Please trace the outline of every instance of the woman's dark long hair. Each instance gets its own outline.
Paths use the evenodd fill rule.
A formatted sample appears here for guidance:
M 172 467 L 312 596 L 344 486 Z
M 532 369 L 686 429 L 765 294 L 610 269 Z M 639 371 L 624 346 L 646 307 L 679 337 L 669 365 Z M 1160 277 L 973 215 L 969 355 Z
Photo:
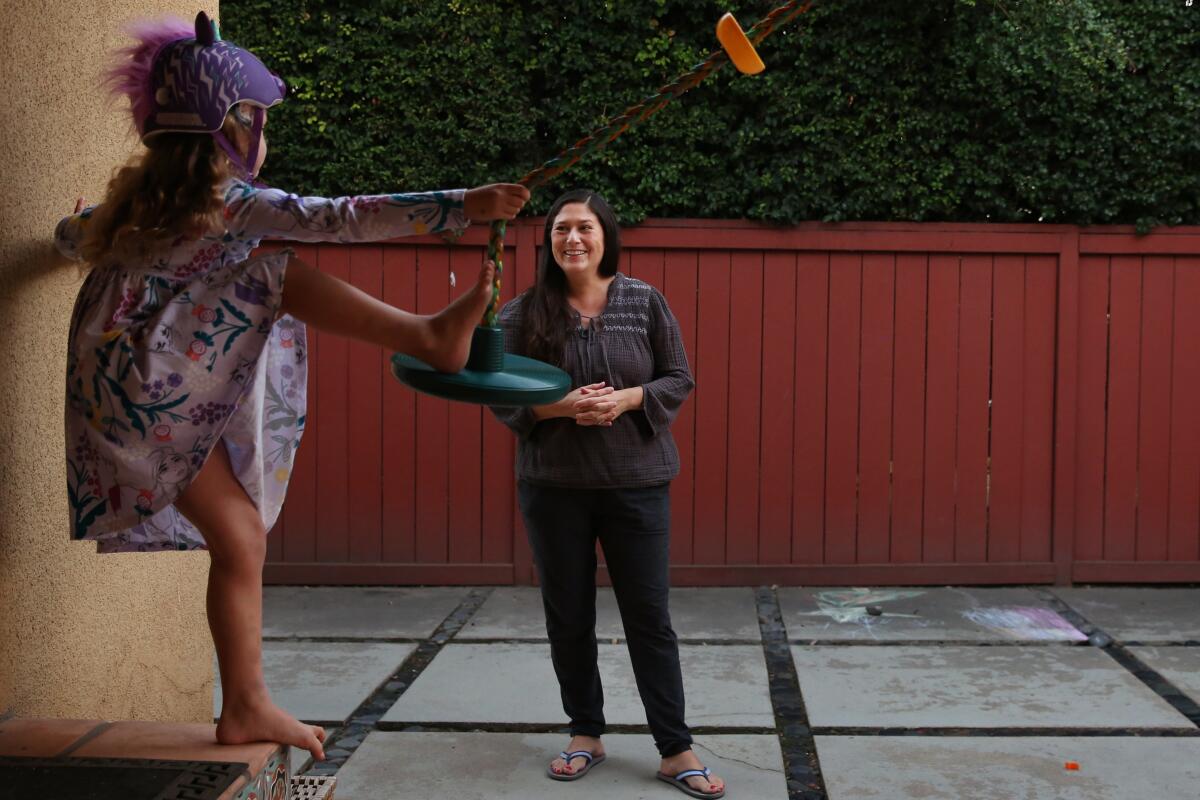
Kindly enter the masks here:
M 564 206 L 572 203 L 585 203 L 598 219 L 604 234 L 604 251 L 598 270 L 600 277 L 611 277 L 617 273 L 620 255 L 620 232 L 616 216 L 609 205 L 599 194 L 586 190 L 572 190 L 560 196 L 547 213 L 542 246 L 538 261 L 536 283 L 523 294 L 521 323 L 519 339 L 523 344 L 525 355 L 560 367 L 563 363 L 565 345 L 573 327 L 573 319 L 567 299 L 567 286 L 565 274 L 554 258 L 552 243 L 552 230 L 558 216 Z

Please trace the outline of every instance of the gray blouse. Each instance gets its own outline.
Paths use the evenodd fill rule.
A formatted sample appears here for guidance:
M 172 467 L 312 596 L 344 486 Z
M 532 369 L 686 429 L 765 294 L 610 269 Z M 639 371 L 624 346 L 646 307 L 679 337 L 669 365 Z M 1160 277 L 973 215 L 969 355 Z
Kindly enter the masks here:
M 609 287 L 606 309 L 584 329 L 577 314 L 561 366 L 571 376 L 572 388 L 602 381 L 618 389 L 643 386 L 643 408 L 623 414 L 610 427 L 580 426 L 568 417 L 537 421 L 530 409 L 492 407 L 494 415 L 518 435 L 516 470 L 518 479 L 544 485 L 575 488 L 638 488 L 666 483 L 679 473 L 679 454 L 669 428 L 682 404 L 694 387 L 678 324 L 661 293 L 651 285 L 618 272 Z M 523 296 L 503 306 L 498 323 L 505 329 L 506 351 L 521 354 L 522 348 L 518 340 Z

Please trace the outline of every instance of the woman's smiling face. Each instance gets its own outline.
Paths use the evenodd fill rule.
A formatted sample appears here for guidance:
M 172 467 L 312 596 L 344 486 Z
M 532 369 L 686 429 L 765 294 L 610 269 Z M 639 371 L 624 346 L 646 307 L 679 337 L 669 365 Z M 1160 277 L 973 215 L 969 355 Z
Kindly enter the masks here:
M 550 235 L 554 259 L 567 275 L 576 274 L 596 273 L 604 254 L 604 230 L 596 215 L 587 204 L 582 202 L 565 204 L 555 219 Z

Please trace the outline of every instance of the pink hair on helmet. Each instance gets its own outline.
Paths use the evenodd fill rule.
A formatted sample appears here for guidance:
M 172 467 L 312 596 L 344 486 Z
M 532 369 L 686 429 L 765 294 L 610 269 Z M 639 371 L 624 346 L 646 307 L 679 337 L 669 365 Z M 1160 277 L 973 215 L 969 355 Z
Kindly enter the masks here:
M 195 26 L 177 17 L 166 17 L 158 19 L 142 19 L 129 24 L 125 30 L 135 41 L 131 45 L 114 51 L 111 65 L 103 76 L 102 85 L 110 91 L 114 98 L 125 97 L 129 100 L 133 126 L 139 135 L 143 130 L 145 121 L 153 109 L 154 100 L 151 79 L 153 64 L 162 47 L 174 41 L 195 38 Z

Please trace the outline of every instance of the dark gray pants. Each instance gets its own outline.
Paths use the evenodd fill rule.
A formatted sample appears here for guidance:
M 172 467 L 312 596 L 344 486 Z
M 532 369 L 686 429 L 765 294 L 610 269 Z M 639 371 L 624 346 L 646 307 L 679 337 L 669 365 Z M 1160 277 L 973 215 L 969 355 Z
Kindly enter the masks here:
M 518 485 L 519 500 L 539 576 L 554 667 L 559 682 L 564 710 L 569 717 L 572 735 L 601 736 L 605 729 L 602 688 L 597 662 L 595 592 L 596 540 L 601 544 L 620 611 L 636 682 L 656 745 L 663 758 L 689 750 L 692 740 L 684 719 L 684 698 L 677 640 L 669 618 L 669 484 L 639 489 L 568 489 L 540 486 L 521 481 Z

